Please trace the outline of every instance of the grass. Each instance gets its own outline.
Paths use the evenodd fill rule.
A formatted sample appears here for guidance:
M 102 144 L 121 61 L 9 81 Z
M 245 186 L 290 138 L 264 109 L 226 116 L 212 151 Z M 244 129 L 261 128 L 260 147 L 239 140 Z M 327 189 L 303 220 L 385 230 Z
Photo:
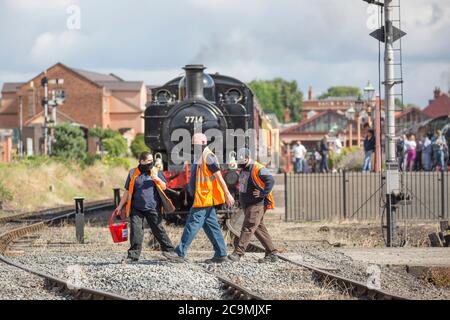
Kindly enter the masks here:
M 0 166 L 0 186 L 5 194 L 9 194 L 13 197 L 6 197 L 3 208 L 8 211 L 15 211 L 20 212 L 71 204 L 73 203 L 73 197 L 82 196 L 88 201 L 100 200 L 113 197 L 113 187 L 123 187 L 128 171 L 137 162 L 129 159 L 111 160 L 99 160 L 88 166 L 68 161 L 55 160 L 46 158 L 42 159 L 33 158 L 22 161 Z

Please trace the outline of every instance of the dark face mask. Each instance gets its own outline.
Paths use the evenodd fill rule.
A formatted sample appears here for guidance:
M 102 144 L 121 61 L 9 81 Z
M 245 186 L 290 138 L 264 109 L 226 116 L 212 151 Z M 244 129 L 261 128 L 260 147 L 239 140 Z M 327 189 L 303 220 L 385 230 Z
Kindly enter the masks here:
M 139 167 L 138 167 L 141 172 L 145 173 L 149 173 L 154 166 L 154 164 L 152 161 L 151 163 L 143 165 L 144 164 L 140 164 Z

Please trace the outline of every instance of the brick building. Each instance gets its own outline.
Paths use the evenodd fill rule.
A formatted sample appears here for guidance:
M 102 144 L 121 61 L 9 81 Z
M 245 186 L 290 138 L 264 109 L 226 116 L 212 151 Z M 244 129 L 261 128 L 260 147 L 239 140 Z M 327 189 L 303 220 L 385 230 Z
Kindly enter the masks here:
M 450 90 L 448 94 L 446 93 L 441 92 L 440 88 L 435 88 L 434 93 L 434 99 L 429 101 L 429 103 L 427 107 L 423 110 L 424 114 L 428 116 L 430 118 L 436 118 L 442 116 L 446 116 L 450 115 Z
M 56 122 L 67 122 L 76 124 L 86 131 L 92 127 L 109 128 L 120 131 L 131 139 L 137 134 L 144 132 L 144 121 L 142 117 L 146 102 L 152 92 L 140 81 L 126 81 L 113 74 L 104 74 L 72 68 L 61 63 L 57 63 L 46 71 L 41 73 L 29 81 L 20 83 L 4 83 L 2 90 L 2 98 L 0 108 L 0 129 L 16 129 L 23 126 L 22 140 L 26 150 L 35 153 L 42 153 L 42 126 L 44 122 L 44 109 L 41 103 L 45 91 L 41 85 L 41 80 L 45 75 L 50 79 L 64 79 L 63 84 L 55 85 L 49 84 L 49 97 L 55 96 L 63 100 L 63 104 L 57 107 Z M 89 151 L 94 153 L 96 147 L 93 142 L 89 141 Z M 33 146 L 29 147 L 30 142 Z

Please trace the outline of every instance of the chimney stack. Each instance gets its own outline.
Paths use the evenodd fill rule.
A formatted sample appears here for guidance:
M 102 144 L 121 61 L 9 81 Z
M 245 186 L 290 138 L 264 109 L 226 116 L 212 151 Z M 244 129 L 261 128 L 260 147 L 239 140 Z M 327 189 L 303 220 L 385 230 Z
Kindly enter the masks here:
M 185 81 L 186 79 L 186 99 L 199 99 L 204 100 L 205 98 L 203 94 L 204 88 L 203 79 L 204 71 L 206 68 L 202 65 L 187 65 L 183 68 L 186 73 Z
M 435 87 L 434 92 L 434 98 L 435 100 L 439 98 L 441 95 L 441 89 L 439 87 Z
M 309 86 L 308 93 L 308 101 L 312 101 L 313 99 L 313 91 L 312 86 Z

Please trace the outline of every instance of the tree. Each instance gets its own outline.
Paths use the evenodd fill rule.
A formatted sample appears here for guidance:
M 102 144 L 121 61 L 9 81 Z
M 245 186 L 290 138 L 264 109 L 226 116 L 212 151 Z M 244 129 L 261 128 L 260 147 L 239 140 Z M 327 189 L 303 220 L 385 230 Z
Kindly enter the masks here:
M 132 153 L 135 158 L 138 158 L 141 153 L 146 151 L 150 151 L 150 149 L 145 143 L 145 139 L 143 134 L 140 134 L 136 136 L 132 143 L 130 147 Z
M 57 124 L 54 129 L 55 141 L 53 145 L 52 155 L 68 159 L 84 159 L 86 156 L 86 150 L 87 146 L 83 131 L 80 128 L 67 123 Z
M 89 129 L 89 136 L 99 138 L 100 147 L 101 151 L 107 151 L 108 155 L 115 156 L 125 156 L 128 150 L 128 146 L 125 138 L 118 132 L 111 129 L 95 128 Z
M 301 116 L 301 111 L 303 103 L 303 93 L 298 88 L 297 81 L 287 81 L 280 78 L 277 78 L 272 80 L 254 80 L 248 84 L 256 96 L 264 111 L 268 113 L 274 113 L 281 122 L 284 122 L 284 113 L 286 108 L 290 110 L 291 119 L 294 121 L 300 120 Z
M 355 87 L 347 86 L 333 86 L 335 87 L 331 87 L 327 90 L 328 91 L 324 93 L 317 99 L 321 100 L 325 99 L 329 97 L 356 97 L 361 96 L 361 92 L 359 88 Z

